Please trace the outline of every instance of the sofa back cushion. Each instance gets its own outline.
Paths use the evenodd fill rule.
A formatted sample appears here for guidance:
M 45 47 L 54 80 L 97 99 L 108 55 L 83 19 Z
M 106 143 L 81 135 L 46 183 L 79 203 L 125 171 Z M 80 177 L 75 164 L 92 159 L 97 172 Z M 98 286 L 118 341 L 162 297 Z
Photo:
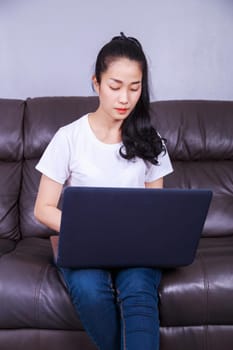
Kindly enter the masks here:
M 165 179 L 165 187 L 193 188 L 207 188 L 213 190 L 214 195 L 203 232 L 203 236 L 233 235 L 233 102 L 227 101 L 189 101 L 170 101 L 156 102 L 151 105 L 153 120 L 162 136 L 167 139 L 167 146 L 171 157 L 173 161 L 174 172 Z
M 19 214 L 18 199 L 20 190 L 21 180 L 23 153 L 23 123 L 24 101 L 20 100 L 0 99 L 0 131 L 1 135 L 0 140 L 0 217 L 0 239 L 7 239 L 16 240 L 20 238 L 20 233 L 18 224 L 19 220 Z

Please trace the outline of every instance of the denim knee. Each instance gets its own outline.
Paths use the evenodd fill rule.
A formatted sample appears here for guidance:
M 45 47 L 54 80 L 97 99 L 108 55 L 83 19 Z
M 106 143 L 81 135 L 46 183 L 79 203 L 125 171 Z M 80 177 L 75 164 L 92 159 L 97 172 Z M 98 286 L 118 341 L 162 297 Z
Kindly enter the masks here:
M 120 311 L 121 321 L 121 343 L 122 349 L 158 349 L 159 339 L 159 325 L 158 302 L 158 294 L 157 292 L 161 277 L 161 271 L 159 270 L 148 268 L 128 268 L 130 269 L 121 270 L 116 276 L 116 280 L 115 280 Z
M 81 270 L 61 269 L 72 301 L 87 332 L 99 349 L 108 350 L 110 349 L 115 350 L 119 350 L 119 324 L 115 300 L 115 293 L 113 289 L 111 273 L 106 270 L 91 269 Z

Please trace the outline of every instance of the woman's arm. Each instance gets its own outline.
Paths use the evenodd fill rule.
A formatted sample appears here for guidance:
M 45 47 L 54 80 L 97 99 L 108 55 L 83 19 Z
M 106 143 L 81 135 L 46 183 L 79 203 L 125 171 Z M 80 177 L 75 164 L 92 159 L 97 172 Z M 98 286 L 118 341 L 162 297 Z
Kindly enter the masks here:
M 57 207 L 62 190 L 63 185 L 51 179 L 44 175 L 42 175 L 40 183 L 37 197 L 34 210 L 34 214 L 38 221 L 44 224 L 50 228 L 58 232 L 60 231 L 61 217 L 61 211 Z
M 159 178 L 158 180 L 151 182 L 146 182 L 145 185 L 146 188 L 163 188 L 163 177 Z

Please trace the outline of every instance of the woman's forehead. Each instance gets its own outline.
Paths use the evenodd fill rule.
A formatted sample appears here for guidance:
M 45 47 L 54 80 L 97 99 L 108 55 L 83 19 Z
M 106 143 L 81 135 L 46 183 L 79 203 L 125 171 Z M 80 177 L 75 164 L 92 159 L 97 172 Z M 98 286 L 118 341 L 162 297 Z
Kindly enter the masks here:
M 132 60 L 125 58 L 120 58 L 110 63 L 107 69 L 103 74 L 104 75 L 109 79 L 121 81 L 125 79 L 125 78 L 129 78 L 134 82 L 140 82 L 142 78 L 142 71 L 140 63 L 134 60 Z

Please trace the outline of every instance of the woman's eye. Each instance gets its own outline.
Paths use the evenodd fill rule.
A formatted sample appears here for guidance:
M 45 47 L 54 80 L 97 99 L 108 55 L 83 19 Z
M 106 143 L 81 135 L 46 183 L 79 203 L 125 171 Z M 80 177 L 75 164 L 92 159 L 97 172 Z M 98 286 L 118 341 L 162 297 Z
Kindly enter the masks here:
M 115 91 L 120 89 L 117 87 L 111 87 L 109 88 Z
M 110 89 L 114 91 L 120 90 L 120 87 L 114 87 L 110 86 Z M 140 89 L 138 88 L 130 88 L 130 91 L 132 92 L 136 92 Z

